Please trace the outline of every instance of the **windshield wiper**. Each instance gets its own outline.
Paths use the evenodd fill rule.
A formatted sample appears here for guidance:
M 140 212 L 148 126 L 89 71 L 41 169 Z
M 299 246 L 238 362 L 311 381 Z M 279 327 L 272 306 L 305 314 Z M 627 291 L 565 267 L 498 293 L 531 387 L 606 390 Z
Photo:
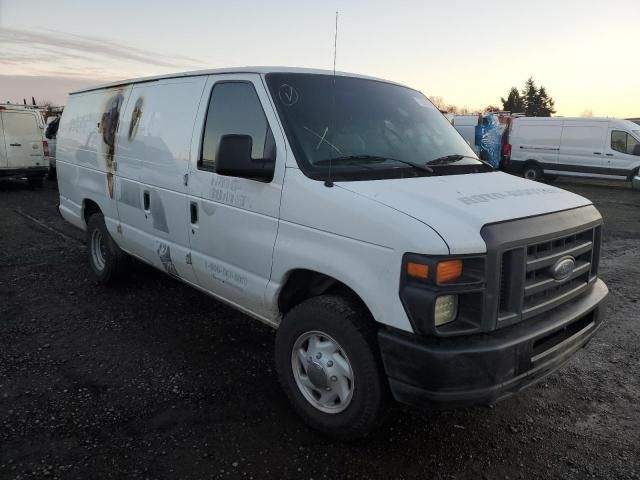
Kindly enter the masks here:
M 372 155 L 360 154 L 362 155 L 350 155 L 327 159 L 324 159 L 314 162 L 316 165 L 321 164 L 329 164 L 335 162 L 347 162 L 352 161 L 381 163 L 385 161 L 393 161 L 407 165 L 419 170 L 425 171 L 432 174 L 434 171 L 431 167 L 422 164 L 418 164 L 404 160 L 389 157 Z
M 462 159 L 467 158 L 472 159 L 478 161 L 494 170 L 494 168 L 491 164 L 477 157 L 470 156 L 466 155 L 457 154 L 448 155 L 444 156 L 431 160 L 426 163 L 428 165 L 447 165 L 458 161 Z

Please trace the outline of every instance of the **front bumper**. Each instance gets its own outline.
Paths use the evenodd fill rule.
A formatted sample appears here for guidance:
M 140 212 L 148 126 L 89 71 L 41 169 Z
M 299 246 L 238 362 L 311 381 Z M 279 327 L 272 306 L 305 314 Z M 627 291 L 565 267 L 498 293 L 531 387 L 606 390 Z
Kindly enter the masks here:
M 601 325 L 601 302 L 609 294 L 605 283 L 598 279 L 589 290 L 579 297 L 557 308 L 540 318 L 536 318 L 488 333 L 471 335 L 464 337 L 426 338 L 387 329 L 380 331 L 378 336 L 384 365 L 392 392 L 396 400 L 407 404 L 459 406 L 494 403 L 519 391 L 542 379 L 557 369 L 590 340 Z

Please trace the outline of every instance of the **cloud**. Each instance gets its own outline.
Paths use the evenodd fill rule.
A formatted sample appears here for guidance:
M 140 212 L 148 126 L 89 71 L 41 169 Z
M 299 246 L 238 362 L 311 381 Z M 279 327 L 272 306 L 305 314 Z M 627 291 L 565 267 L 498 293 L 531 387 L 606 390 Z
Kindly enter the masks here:
M 52 75 L 46 76 L 20 75 L 0 75 L 0 104 L 10 100 L 13 103 L 22 103 L 23 98 L 29 100 L 33 95 L 39 103 L 47 101 L 55 105 L 64 105 L 69 92 L 91 86 L 100 84 L 112 79 L 104 77 L 89 78 L 87 77 L 82 78 L 78 77 L 74 78 L 67 76 Z
M 49 68 L 60 70 L 60 66 L 74 65 L 78 67 L 94 67 L 106 64 L 115 65 L 125 63 L 131 68 L 140 70 L 150 66 L 176 70 L 192 69 L 204 66 L 199 60 L 184 55 L 155 52 L 120 43 L 103 37 L 83 35 L 75 35 L 49 30 L 36 31 L 7 28 L 3 27 L 0 31 L 0 43 L 3 47 L 0 53 L 0 65 L 8 65 L 20 67 L 22 72 L 36 68 L 40 71 L 45 71 Z

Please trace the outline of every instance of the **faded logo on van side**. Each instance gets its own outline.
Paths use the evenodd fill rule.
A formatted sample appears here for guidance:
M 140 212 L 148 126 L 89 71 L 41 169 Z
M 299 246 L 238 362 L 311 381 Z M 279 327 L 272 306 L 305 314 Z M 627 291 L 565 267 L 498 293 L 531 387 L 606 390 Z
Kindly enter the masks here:
M 549 188 L 529 188 L 531 189 L 512 190 L 480 194 L 458 198 L 457 200 L 467 205 L 490 202 L 492 200 L 501 200 L 519 197 L 537 195 L 557 194 L 562 192 L 560 190 Z
M 170 245 L 166 243 L 157 241 L 157 247 L 156 252 L 166 272 L 170 275 L 180 278 L 176 268 L 172 260 L 171 254 Z

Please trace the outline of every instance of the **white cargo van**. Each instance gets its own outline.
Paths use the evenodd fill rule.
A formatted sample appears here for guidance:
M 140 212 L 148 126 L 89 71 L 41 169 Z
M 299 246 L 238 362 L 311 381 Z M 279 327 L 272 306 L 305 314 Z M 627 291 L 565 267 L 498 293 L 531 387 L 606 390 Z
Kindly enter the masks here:
M 124 272 L 126 255 L 134 256 L 276 328 L 275 367 L 288 399 L 309 424 L 337 438 L 351 438 L 366 433 L 380 420 L 388 396 L 406 403 L 460 405 L 495 402 L 534 383 L 556 369 L 591 339 L 602 322 L 600 306 L 608 291 L 598 274 L 602 218 L 590 201 L 575 194 L 496 171 L 479 160 L 443 115 L 418 91 L 390 82 L 361 76 L 304 69 L 246 68 L 206 71 L 119 82 L 70 94 L 57 135 L 57 163 L 61 215 L 86 232 L 90 266 L 100 282 L 112 283 Z
M 640 126 L 628 120 L 597 118 L 532 118 L 526 117 L 512 120 L 509 133 L 510 157 L 506 164 L 508 171 L 521 174 L 526 178 L 539 181 L 544 175 L 551 176 L 561 175 L 616 179 L 630 181 L 637 176 L 640 168 Z
M 31 185 L 41 185 L 44 178 L 48 171 L 47 142 L 43 140 L 44 121 L 40 111 L 30 107 L 3 103 L 0 107 L 0 177 L 26 177 Z

